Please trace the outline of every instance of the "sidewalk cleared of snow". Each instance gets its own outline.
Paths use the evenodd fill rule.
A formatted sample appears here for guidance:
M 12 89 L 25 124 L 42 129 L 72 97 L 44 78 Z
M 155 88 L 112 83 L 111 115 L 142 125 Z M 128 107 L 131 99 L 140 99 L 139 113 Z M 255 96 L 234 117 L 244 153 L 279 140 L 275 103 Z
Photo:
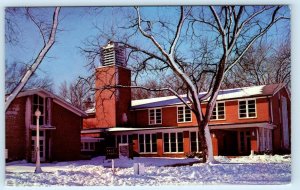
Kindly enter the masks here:
M 27 163 L 23 161 L 8 163 L 6 167 L 6 184 L 10 186 L 31 186 L 40 185 L 44 186 L 61 185 L 84 186 L 99 185 L 171 185 L 178 184 L 182 185 L 193 184 L 286 184 L 290 182 L 291 178 L 291 160 L 290 156 L 280 156 L 257 155 L 253 156 L 249 156 L 233 158 L 229 159 L 225 157 L 215 157 L 219 164 L 208 164 L 198 163 L 191 165 L 184 165 L 199 161 L 196 159 L 160 158 L 147 158 L 137 157 L 132 160 L 128 159 L 116 159 L 115 162 L 116 171 L 114 175 L 112 173 L 110 160 L 105 160 L 104 157 L 97 157 L 91 160 L 74 161 L 68 162 L 46 163 L 42 164 L 43 173 L 39 174 L 34 174 L 35 165 L 32 163 Z M 145 166 L 145 175 L 134 175 L 133 163 L 143 163 Z M 185 166 L 173 167 L 166 166 L 181 164 Z

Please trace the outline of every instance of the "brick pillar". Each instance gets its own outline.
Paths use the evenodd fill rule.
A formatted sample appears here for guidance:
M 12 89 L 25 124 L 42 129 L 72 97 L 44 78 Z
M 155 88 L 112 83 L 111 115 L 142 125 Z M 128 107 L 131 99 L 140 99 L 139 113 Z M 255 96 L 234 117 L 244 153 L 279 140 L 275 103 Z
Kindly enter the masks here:
M 138 134 L 133 134 L 132 139 L 133 146 L 133 150 L 135 153 L 139 153 L 139 145 L 138 138 Z
M 163 156 L 163 142 L 162 133 L 157 133 L 157 155 L 159 156 Z
M 214 156 L 218 156 L 218 141 L 217 137 L 215 133 L 212 133 L 211 137 L 212 139 L 213 150 L 213 154 Z
M 189 131 L 184 131 L 183 134 L 183 143 L 184 153 L 189 153 L 190 151 L 190 142 L 189 135 Z
M 251 150 L 255 151 L 253 152 L 258 152 L 258 146 L 257 139 L 257 135 L 255 130 L 252 130 L 251 133 Z

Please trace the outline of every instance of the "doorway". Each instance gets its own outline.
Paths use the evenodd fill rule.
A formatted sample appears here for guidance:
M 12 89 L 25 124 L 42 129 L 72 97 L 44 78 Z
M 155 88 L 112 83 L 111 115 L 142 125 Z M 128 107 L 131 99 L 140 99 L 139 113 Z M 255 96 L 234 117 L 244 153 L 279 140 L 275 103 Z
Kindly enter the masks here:
M 239 154 L 242 155 L 250 155 L 251 149 L 251 133 L 248 129 L 247 131 L 239 131 L 238 135 L 239 137 L 238 136 L 239 144 L 238 142 L 239 146 Z
M 40 145 L 39 149 L 40 153 L 40 161 L 43 162 L 44 162 L 46 157 L 45 150 L 46 152 L 45 143 L 46 135 L 45 130 L 40 130 L 39 134 L 40 138 L 39 136 Z M 35 162 L 36 160 L 36 155 L 35 151 L 36 147 L 36 130 L 32 130 L 31 135 L 31 149 L 32 157 L 31 155 L 32 162 Z

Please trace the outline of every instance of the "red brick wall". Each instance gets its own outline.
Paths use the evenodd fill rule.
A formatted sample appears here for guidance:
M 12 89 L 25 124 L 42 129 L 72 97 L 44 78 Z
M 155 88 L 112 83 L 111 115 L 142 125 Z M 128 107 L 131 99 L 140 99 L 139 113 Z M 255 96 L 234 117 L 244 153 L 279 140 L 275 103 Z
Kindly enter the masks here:
M 190 140 L 189 135 L 190 137 L 189 132 L 190 131 L 183 131 L 183 144 L 184 148 L 183 146 L 184 150 L 184 154 L 191 152 L 190 151 Z
M 289 126 L 289 130 L 290 138 L 291 140 L 291 103 L 289 97 L 285 88 L 283 88 L 273 96 L 271 100 L 272 100 L 273 114 L 273 122 L 277 127 L 274 128 L 273 133 L 273 151 L 276 152 L 281 151 L 283 147 L 283 142 L 282 117 L 281 96 L 282 96 L 286 97 L 287 101 L 288 114 L 289 118 L 288 120 Z
M 25 138 L 26 134 L 25 121 L 25 113 L 26 97 L 21 97 L 23 98 L 18 98 L 14 100 L 8 109 L 5 116 L 5 136 L 6 134 L 5 148 L 8 149 L 8 160 L 18 160 L 25 159 L 26 155 L 26 148 L 25 146 L 26 142 Z
M 130 112 L 129 110 L 131 106 L 131 88 L 121 88 L 117 89 L 119 92 L 119 96 L 116 100 L 116 121 L 117 126 L 123 126 L 129 124 L 130 116 Z M 121 67 L 117 67 L 119 77 L 118 78 L 118 84 L 121 85 L 126 86 L 130 86 L 131 84 L 131 71 L 125 68 Z M 124 122 L 122 118 L 124 113 L 126 114 L 127 118 L 127 122 Z
M 123 124 L 122 119 L 123 113 L 126 113 L 128 120 L 130 116 L 129 113 L 129 109 L 131 105 L 131 88 L 122 88 L 105 90 L 101 90 L 102 87 L 107 85 L 114 86 L 118 81 L 118 85 L 123 85 L 128 86 L 131 82 L 131 78 L 130 70 L 120 67 L 112 65 L 112 66 L 101 67 L 96 70 L 96 88 L 99 88 L 95 95 L 96 105 L 96 119 L 97 127 L 101 128 L 112 127 Z
M 225 120 L 214 120 L 210 121 L 211 124 L 226 123 L 235 123 L 258 122 L 267 122 L 270 120 L 269 113 L 268 99 L 266 98 L 258 98 L 260 99 L 256 99 L 257 118 L 245 119 L 239 119 L 238 114 L 239 109 L 238 104 L 238 100 L 234 101 L 229 101 L 225 102 Z M 160 125 L 154 125 L 157 126 L 176 126 L 180 127 L 191 126 L 196 126 L 197 124 L 196 118 L 194 114 L 192 114 L 192 122 L 177 123 L 177 107 L 175 106 L 173 107 L 168 107 L 162 108 L 162 124 Z M 142 126 L 144 127 L 149 126 L 148 122 L 148 110 L 146 109 L 144 110 L 140 110 L 132 111 L 133 117 L 136 121 L 134 123 L 138 126 Z M 206 104 L 203 104 L 202 107 L 203 112 L 205 113 L 206 109 Z
M 82 122 L 82 118 L 79 116 L 55 103 L 52 103 L 52 125 L 56 127 L 56 129 L 52 131 L 52 159 L 57 161 L 70 160 L 74 160 L 79 159 L 80 153 L 80 144 L 81 146 L 80 137 L 80 130 Z
M 226 123 L 233 123 L 260 122 L 268 122 L 269 120 L 269 103 L 267 98 L 258 98 L 260 99 L 256 99 L 256 105 L 257 117 L 255 118 L 243 119 L 239 119 L 239 107 L 238 100 L 234 101 L 229 101 L 225 102 L 225 120 L 211 120 L 210 122 L 211 124 Z M 207 109 L 204 109 L 204 113 L 205 111 Z
M 96 87 L 100 89 L 95 92 L 96 108 L 96 115 L 97 125 L 98 127 L 102 127 L 115 126 L 116 124 L 116 118 L 115 107 L 116 109 L 115 100 L 115 89 L 106 90 L 102 90 L 101 88 L 106 85 L 115 85 L 115 83 L 116 77 L 115 79 L 116 72 L 114 67 L 103 67 L 96 69 L 96 79 L 95 83 Z
M 96 128 L 97 126 L 97 121 L 94 114 L 87 117 L 88 118 L 83 119 L 83 129 L 87 129 Z

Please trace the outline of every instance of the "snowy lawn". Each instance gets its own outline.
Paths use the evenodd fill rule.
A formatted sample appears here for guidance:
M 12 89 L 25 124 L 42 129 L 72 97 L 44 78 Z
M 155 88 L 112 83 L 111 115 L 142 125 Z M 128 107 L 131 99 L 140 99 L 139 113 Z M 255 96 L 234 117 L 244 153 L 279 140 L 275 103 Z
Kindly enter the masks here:
M 13 186 L 25 186 L 40 185 L 44 186 L 61 185 L 79 186 L 98 185 L 171 185 L 177 184 L 181 185 L 194 184 L 286 184 L 290 182 L 291 178 L 291 159 L 289 155 L 281 156 L 256 155 L 234 158 L 230 159 L 226 157 L 215 157 L 220 163 L 211 165 L 199 163 L 197 159 L 154 158 L 148 158 L 136 157 L 134 160 L 120 159 L 115 160 L 116 171 L 114 176 L 112 172 L 110 160 L 106 160 L 102 157 L 97 157 L 91 160 L 50 163 L 46 163 L 42 164 L 43 173 L 37 174 L 34 173 L 35 165 L 31 163 L 27 163 L 23 161 L 6 163 L 6 185 Z M 133 163 L 144 163 L 145 167 L 145 175 L 140 175 L 134 174 Z

